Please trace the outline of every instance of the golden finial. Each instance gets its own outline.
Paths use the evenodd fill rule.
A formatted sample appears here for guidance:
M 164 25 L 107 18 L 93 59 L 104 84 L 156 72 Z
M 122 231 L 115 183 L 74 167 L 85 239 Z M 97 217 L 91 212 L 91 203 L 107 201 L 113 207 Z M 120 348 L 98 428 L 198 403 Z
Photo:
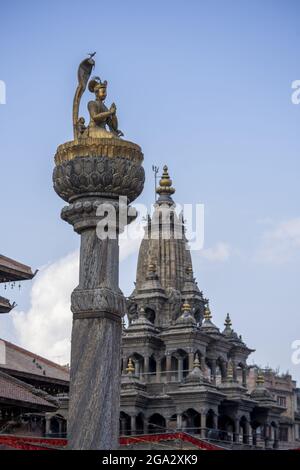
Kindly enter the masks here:
M 170 195 L 174 193 L 176 191 L 175 190 L 172 186 L 172 181 L 169 175 L 168 171 L 168 167 L 165 165 L 163 168 L 163 173 L 161 178 L 159 182 L 159 186 L 156 190 L 156 193 L 160 195 L 164 194 L 165 195 Z
M 207 306 L 205 308 L 204 313 L 204 317 L 205 321 L 210 321 L 212 317 L 212 316 L 208 303 Z
M 256 383 L 259 387 L 259 385 L 263 385 L 265 381 L 263 373 L 261 369 L 259 369 L 257 374 Z
M 231 361 L 228 362 L 227 371 L 227 379 L 229 380 L 233 380 L 233 365 Z
M 193 368 L 200 368 L 200 363 L 198 354 L 198 352 L 195 356 L 193 364 Z
M 185 313 L 189 312 L 191 311 L 191 307 L 189 303 L 187 301 L 183 303 L 182 308 L 182 312 Z
M 126 370 L 127 374 L 132 374 L 135 370 L 133 363 L 131 358 L 129 358 L 128 363 Z
M 229 313 L 227 313 L 224 325 L 227 327 L 231 327 L 232 325 L 232 324 Z

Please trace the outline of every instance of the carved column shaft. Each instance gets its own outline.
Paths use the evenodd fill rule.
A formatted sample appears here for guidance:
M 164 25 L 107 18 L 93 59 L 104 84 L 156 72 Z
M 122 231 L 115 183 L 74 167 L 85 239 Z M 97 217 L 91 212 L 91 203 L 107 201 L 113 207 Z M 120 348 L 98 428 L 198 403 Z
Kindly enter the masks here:
M 81 235 L 79 286 L 72 292 L 71 303 L 71 308 L 73 315 L 70 387 L 69 422 L 69 447 L 73 449 L 105 449 L 118 448 L 120 380 L 121 315 L 125 307 L 125 301 L 118 287 L 119 248 L 117 239 L 98 239 L 94 219 L 87 215 L 85 211 L 80 212 L 78 202 L 78 214 L 77 218 L 71 210 L 64 214 L 64 218 L 72 222 Z M 84 219 L 85 226 L 82 232 L 82 225 Z
M 168 354 L 166 357 L 166 374 L 167 382 L 170 382 L 171 380 L 171 355 Z
M 69 449 L 117 449 L 119 445 L 120 358 L 121 336 L 121 317 L 126 311 L 125 299 L 118 286 L 119 257 L 118 234 L 125 224 L 135 219 L 127 217 L 127 201 L 119 203 L 119 196 L 127 196 L 129 202 L 135 199 L 142 191 L 144 180 L 144 172 L 141 166 L 143 157 L 137 145 L 118 139 L 82 139 L 70 142 L 59 147 L 55 158 L 56 164 L 53 175 L 54 189 L 69 205 L 63 208 L 61 217 L 73 226 L 75 231 L 81 236 L 79 284 L 72 293 L 71 304 L 73 319 L 71 350 L 70 395 L 68 429 Z M 98 222 L 105 220 L 110 210 L 115 217 L 110 218 L 109 223 L 115 236 L 109 233 L 108 238 L 100 237 L 96 230 Z M 120 208 L 126 210 L 120 229 L 118 225 Z

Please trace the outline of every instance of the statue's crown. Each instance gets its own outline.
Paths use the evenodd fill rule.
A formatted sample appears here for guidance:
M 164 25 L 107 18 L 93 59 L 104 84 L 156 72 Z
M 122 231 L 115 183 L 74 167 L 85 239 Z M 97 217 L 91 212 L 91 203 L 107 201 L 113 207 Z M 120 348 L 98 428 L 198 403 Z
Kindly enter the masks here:
M 100 77 L 93 77 L 89 82 L 88 87 L 89 91 L 93 93 L 97 89 L 102 88 L 106 88 L 107 86 L 107 81 L 101 82 L 101 81 Z

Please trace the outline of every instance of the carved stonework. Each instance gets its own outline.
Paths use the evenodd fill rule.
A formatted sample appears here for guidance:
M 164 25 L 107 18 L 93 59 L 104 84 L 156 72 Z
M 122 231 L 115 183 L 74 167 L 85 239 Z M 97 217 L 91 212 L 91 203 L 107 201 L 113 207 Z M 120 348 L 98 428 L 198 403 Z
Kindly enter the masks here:
M 125 158 L 111 158 L 99 156 L 97 157 L 76 157 L 55 167 L 53 175 L 54 189 L 61 198 L 68 202 L 73 198 L 82 196 L 87 193 L 91 193 L 108 197 L 115 198 L 119 196 L 127 196 L 129 203 L 139 196 L 143 189 L 144 183 L 144 170 L 140 164 Z
M 88 290 L 77 288 L 74 290 L 71 296 L 71 310 L 76 318 L 88 318 L 105 317 L 118 320 L 126 309 L 126 302 L 122 293 L 115 292 L 107 287 L 100 287 L 92 290 Z

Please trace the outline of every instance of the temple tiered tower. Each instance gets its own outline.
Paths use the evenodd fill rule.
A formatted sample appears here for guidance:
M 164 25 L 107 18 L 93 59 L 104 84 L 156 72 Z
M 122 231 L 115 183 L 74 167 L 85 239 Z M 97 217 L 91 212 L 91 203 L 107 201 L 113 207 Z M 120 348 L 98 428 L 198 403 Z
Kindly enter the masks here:
M 136 281 L 136 286 L 128 301 L 128 314 L 130 325 L 133 320 L 138 319 L 140 307 L 144 307 L 147 320 L 151 321 L 154 326 L 161 328 L 165 328 L 174 323 L 180 315 L 183 298 L 189 302 L 196 322 L 200 323 L 203 317 L 205 301 L 193 276 L 191 255 L 187 243 L 182 213 L 178 215 L 176 211 L 176 206 L 172 198 L 175 191 L 168 173 L 168 169 L 165 165 L 157 190 L 158 198 L 155 204 L 152 218 L 148 217 L 148 221 L 145 231 L 145 236 L 142 241 L 139 253 Z
M 121 434 L 159 433 L 166 430 L 183 430 L 200 436 L 258 445 L 261 443 L 276 446 L 278 441 L 278 420 L 282 409 L 275 401 L 261 393 L 261 383 L 257 385 L 258 391 L 250 394 L 247 388 L 247 358 L 252 351 L 233 329 L 229 313 L 225 320 L 225 327 L 222 333 L 213 322 L 208 299 L 205 299 L 193 275 L 192 259 L 185 235 L 183 215 L 176 213 L 176 207 L 172 197 L 175 190 L 165 165 L 157 190 L 158 197 L 152 217 L 149 216 L 139 253 L 135 289 L 127 300 L 128 326 L 123 325 L 122 346 L 122 377 L 121 400 Z

